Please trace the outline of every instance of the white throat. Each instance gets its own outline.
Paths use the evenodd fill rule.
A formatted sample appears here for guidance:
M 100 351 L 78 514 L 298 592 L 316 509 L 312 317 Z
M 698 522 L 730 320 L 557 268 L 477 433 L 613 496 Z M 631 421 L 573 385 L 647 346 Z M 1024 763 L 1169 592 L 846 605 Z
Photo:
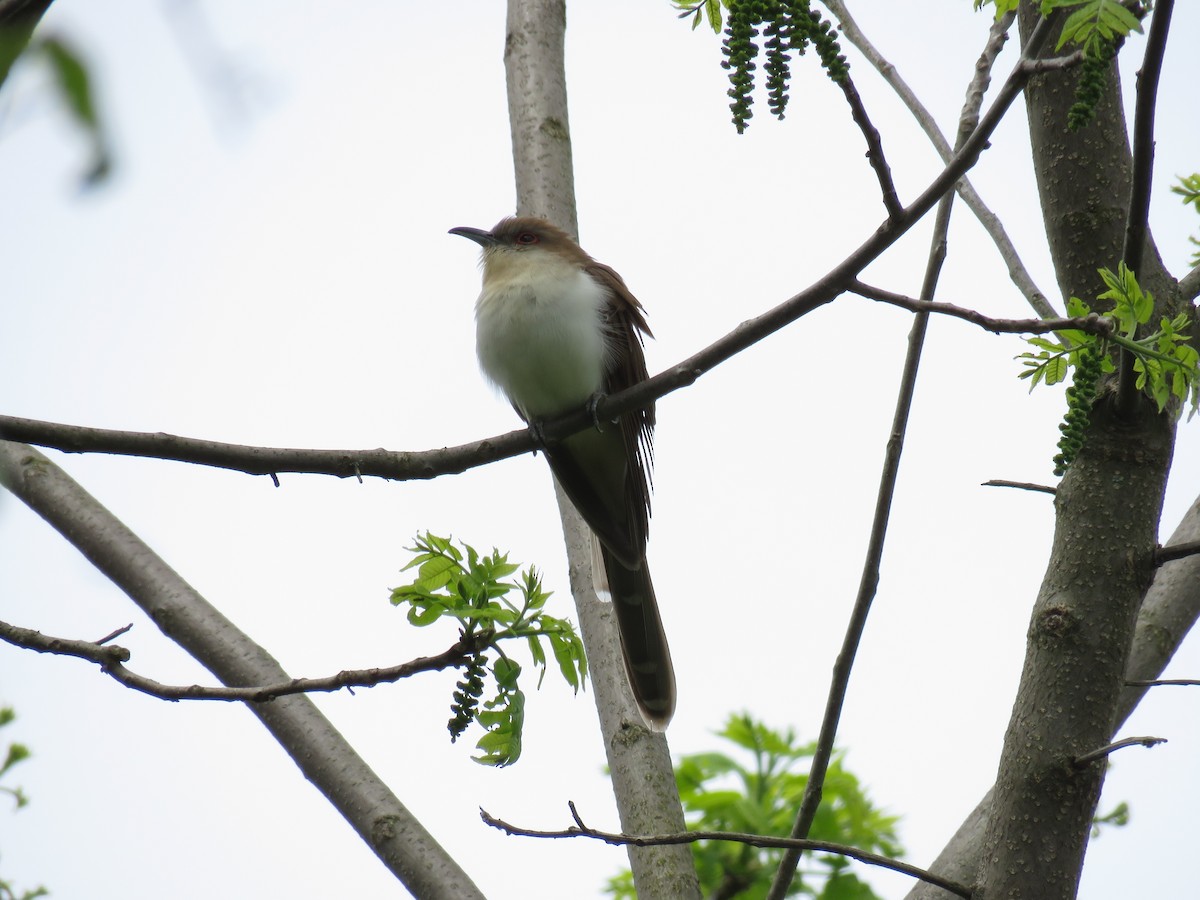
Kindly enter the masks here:
M 576 265 L 554 253 L 533 249 L 492 251 L 485 256 L 484 288 L 476 304 L 477 352 L 482 369 L 528 420 L 542 419 L 583 405 L 587 399 L 602 388 L 610 354 L 602 312 L 610 301 L 607 290 Z

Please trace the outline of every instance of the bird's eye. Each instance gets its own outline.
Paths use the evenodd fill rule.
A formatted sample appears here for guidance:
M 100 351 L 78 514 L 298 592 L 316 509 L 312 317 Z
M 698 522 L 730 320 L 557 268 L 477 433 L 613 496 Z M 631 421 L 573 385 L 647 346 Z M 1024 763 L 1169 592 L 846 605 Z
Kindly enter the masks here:
M 522 245 L 533 245 L 538 243 L 540 239 L 535 233 L 526 231 L 517 235 L 516 243 Z

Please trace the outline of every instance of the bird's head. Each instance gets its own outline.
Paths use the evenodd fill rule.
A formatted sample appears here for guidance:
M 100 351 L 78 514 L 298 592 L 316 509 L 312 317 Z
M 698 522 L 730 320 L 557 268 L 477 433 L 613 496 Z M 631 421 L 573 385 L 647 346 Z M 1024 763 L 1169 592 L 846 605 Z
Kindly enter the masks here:
M 467 227 L 451 228 L 449 233 L 461 236 L 478 243 L 482 248 L 482 262 L 486 277 L 490 270 L 539 265 L 560 261 L 583 267 L 593 262 L 566 233 L 548 221 L 540 218 L 523 216 L 504 218 L 490 230 Z

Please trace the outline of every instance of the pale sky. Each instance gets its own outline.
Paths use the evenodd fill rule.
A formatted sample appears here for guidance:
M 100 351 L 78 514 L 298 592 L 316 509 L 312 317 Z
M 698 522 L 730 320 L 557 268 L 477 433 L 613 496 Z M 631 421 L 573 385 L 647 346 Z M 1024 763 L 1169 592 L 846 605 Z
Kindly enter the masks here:
M 479 375 L 473 349 L 476 248 L 446 229 L 490 225 L 515 207 L 503 72 L 503 3 L 428 3 L 206 2 L 195 15 L 186 4 L 57 1 L 43 23 L 86 52 L 115 144 L 116 172 L 104 187 L 78 191 L 85 146 L 45 92 L 46 73 L 24 67 L 0 95 L 0 170 L 7 298 L 0 340 L 0 408 L 8 415 L 275 446 L 426 450 L 505 433 L 520 424 Z M 680 705 L 668 736 L 673 755 L 721 749 L 711 734 L 736 710 L 815 740 L 831 670 L 857 585 L 910 315 L 845 296 L 660 402 L 650 555 L 678 674 Z M 659 372 L 810 284 L 875 230 L 884 215 L 859 132 L 811 58 L 798 66 L 787 120 L 769 119 L 762 94 L 746 136 L 729 124 L 718 37 L 678 22 L 666 0 L 569 4 L 567 60 L 581 243 L 595 257 L 616 267 L 645 305 L 657 339 L 646 348 L 650 372 Z M 851 685 L 838 742 L 876 803 L 897 815 L 910 862 L 926 866 L 993 780 L 1054 520 L 1046 495 L 980 487 L 988 478 L 1050 482 L 1062 389 L 1027 390 L 1017 378 L 1022 343 L 957 321 L 934 320 L 913 414 L 878 596 Z M 397 897 L 406 893 L 241 706 L 162 702 L 125 690 L 87 663 L 0 646 L 0 699 L 19 715 L 0 737 L 29 744 L 35 755 L 5 778 L 32 798 L 28 809 L 0 812 L 0 875 L 25 888 L 45 883 L 56 900 Z M 414 534 L 429 529 L 543 568 L 554 614 L 574 618 L 550 477 L 541 458 L 522 457 L 425 484 L 285 475 L 280 482 L 171 462 L 49 454 L 295 676 L 390 664 L 446 649 L 453 628 L 413 630 L 387 601 Z M 471 762 L 476 732 L 451 747 L 444 727 L 454 674 L 444 673 L 315 701 L 491 899 L 597 898 L 626 855 L 604 844 L 507 838 L 479 822 L 478 807 L 525 827 L 564 828 L 572 799 L 590 825 L 618 828 L 590 693 L 576 697 L 554 676 L 528 698 L 523 759 L 501 772 Z M 1169 744 L 1117 754 L 1100 810 L 1128 801 L 1134 820 L 1091 845 L 1081 897 L 1182 896 L 1199 788 L 1200 729 L 1191 692 L 1160 688 L 1121 733 L 1166 736 Z M 213 681 L 67 543 L 10 495 L 0 496 L 0 618 L 58 636 L 93 640 L 131 622 L 131 669 L 168 683 Z M 988 22 L 968 2 L 855 3 L 861 23 L 951 134 Z M 1152 221 L 1164 260 L 1181 275 L 1200 224 L 1168 191 L 1172 176 L 1197 170 L 1196 61 L 1181 50 L 1200 27 L 1200 9 L 1181 3 L 1162 83 Z M 1018 104 L 972 176 L 1048 295 L 1055 296 Z M 939 298 L 1003 317 L 1031 315 L 981 228 L 959 204 Z M 914 198 L 941 168 L 932 149 L 887 87 L 848 49 L 856 82 L 881 133 L 903 201 Z M 1200 488 L 1200 424 L 1182 426 L 1160 539 L 1167 538 Z M 924 222 L 866 273 L 873 284 L 917 294 L 932 222 Z M 1188 641 L 1167 675 L 1200 675 L 1200 644 Z M 884 897 L 901 896 L 909 879 L 860 869 Z M 1126 51 L 1129 74 L 1144 50 L 1140 38 Z

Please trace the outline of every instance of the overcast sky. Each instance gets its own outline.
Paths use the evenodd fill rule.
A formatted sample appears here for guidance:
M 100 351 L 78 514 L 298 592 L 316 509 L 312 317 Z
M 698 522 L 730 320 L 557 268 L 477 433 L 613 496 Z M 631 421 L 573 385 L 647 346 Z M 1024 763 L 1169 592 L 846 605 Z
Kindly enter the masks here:
M 22 417 L 276 446 L 427 450 L 503 433 L 520 424 L 479 375 L 473 351 L 477 248 L 446 229 L 490 225 L 515 207 L 503 71 L 503 3 L 84 2 L 58 0 L 41 27 L 74 41 L 88 57 L 117 160 L 108 184 L 80 191 L 87 148 L 46 91 L 47 73 L 25 65 L 0 95 L 0 187 L 6 293 L 0 341 L 0 410 Z M 737 710 L 815 740 L 830 673 L 858 580 L 908 326 L 909 314 L 844 296 L 660 402 L 650 557 L 677 668 L 680 707 L 668 735 L 674 755 L 718 748 L 712 732 Z M 569 4 L 567 66 L 582 244 L 617 269 L 646 306 L 657 340 L 646 348 L 651 373 L 666 368 L 808 285 L 867 238 L 884 215 L 859 131 L 810 58 L 797 68 L 787 120 L 768 119 L 762 99 L 746 136 L 730 126 L 717 36 L 677 21 L 666 0 Z M 848 696 L 839 742 L 876 803 L 898 815 L 910 860 L 926 865 L 993 781 L 1054 520 L 1047 495 L 980 487 L 988 478 L 1049 482 L 1063 393 L 1018 382 L 1020 341 L 940 319 L 930 329 L 878 595 Z M 0 810 L 0 875 L 28 888 L 43 882 L 57 900 L 391 897 L 405 892 L 245 710 L 234 705 L 168 704 L 126 691 L 83 662 L 0 647 L 0 698 L 20 716 L 0 737 L 29 744 L 35 756 L 8 776 L 32 798 L 27 810 Z M 390 664 L 445 649 L 453 628 L 413 630 L 387 601 L 415 532 L 446 533 L 544 569 L 554 614 L 571 616 L 561 535 L 545 462 L 526 456 L 427 484 L 290 475 L 271 481 L 182 463 L 49 454 L 295 676 Z M 590 694 L 576 697 L 554 676 L 529 697 L 523 759 L 501 772 L 471 762 L 475 733 L 451 747 L 445 729 L 452 672 L 315 701 L 492 899 L 595 898 L 626 857 L 607 845 L 505 838 L 479 822 L 478 807 L 528 827 L 563 828 L 573 799 L 590 825 L 618 828 Z M 1100 809 L 1128 800 L 1134 820 L 1091 846 L 1082 897 L 1181 896 L 1200 794 L 1200 732 L 1193 695 L 1167 688 L 1153 694 L 1122 732 L 1169 737 L 1167 745 L 1117 754 Z M 167 683 L 213 681 L 48 526 L 8 495 L 0 496 L 0 618 L 62 637 L 94 639 L 130 622 L 131 668 Z M 965 0 L 859 4 L 860 23 L 951 133 L 988 21 Z M 1173 176 L 1197 170 L 1196 58 L 1182 51 L 1200 28 L 1200 10 L 1181 3 L 1162 84 L 1152 222 L 1166 264 L 1182 275 L 1198 223 L 1167 190 Z M 1058 296 L 1044 243 L 1019 103 L 971 178 L 1003 219 L 1043 292 Z M 939 298 L 1004 317 L 1031 314 L 979 225 L 958 206 Z M 938 173 L 937 156 L 892 94 L 847 51 L 906 202 Z M 1160 537 L 1165 540 L 1200 488 L 1200 425 L 1182 427 Z M 917 294 L 931 228 L 925 222 L 867 272 L 872 283 Z M 1200 675 L 1200 645 L 1187 642 L 1168 674 Z M 908 879 L 866 872 L 882 895 L 900 896 Z M 1128 75 L 1144 49 L 1140 38 L 1126 49 Z

